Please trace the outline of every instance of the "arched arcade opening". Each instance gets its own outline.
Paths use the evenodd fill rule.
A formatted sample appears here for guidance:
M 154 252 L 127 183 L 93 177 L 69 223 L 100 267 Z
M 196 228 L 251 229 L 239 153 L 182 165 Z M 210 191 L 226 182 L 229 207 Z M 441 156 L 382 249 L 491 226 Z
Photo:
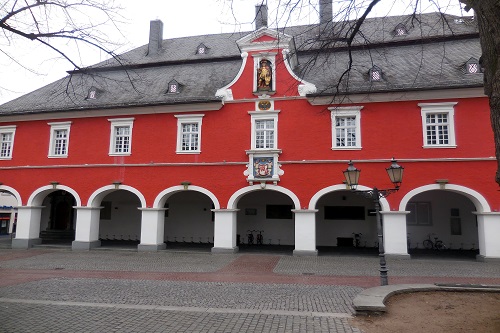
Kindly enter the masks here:
M 92 204 L 102 207 L 99 213 L 99 239 L 101 242 L 101 246 L 136 246 L 140 243 L 141 229 L 141 211 L 138 209 L 142 207 L 141 201 L 136 194 L 124 189 L 106 191 L 108 192 L 101 194 L 100 203 L 96 201 Z
M 168 247 L 200 247 L 209 249 L 213 246 L 214 240 L 214 214 L 212 210 L 215 206 L 211 198 L 205 194 L 198 191 L 188 190 L 183 190 L 170 194 L 163 205 L 165 209 L 164 214 L 164 220 L 165 226 L 164 235 L 164 239 Z
M 241 251 L 260 249 L 272 246 L 275 248 L 278 246 L 292 250 L 295 243 L 295 220 L 293 211 L 295 207 L 293 200 L 287 195 L 281 192 L 270 190 L 258 190 L 245 193 L 237 202 L 237 245 Z
M 316 218 L 316 242 L 319 253 L 338 252 L 373 252 L 375 255 L 378 247 L 377 224 L 375 206 L 372 200 L 360 195 L 353 191 L 344 189 L 336 189 L 322 195 L 318 200 L 315 207 L 317 209 Z
M 406 223 L 408 235 L 408 251 L 411 256 L 424 255 L 442 256 L 447 255 L 474 257 L 479 253 L 479 241 L 477 217 L 474 213 L 478 210 L 473 202 L 468 197 L 461 193 L 447 190 L 434 189 L 419 193 L 410 198 L 405 209 L 411 213 L 406 216 Z

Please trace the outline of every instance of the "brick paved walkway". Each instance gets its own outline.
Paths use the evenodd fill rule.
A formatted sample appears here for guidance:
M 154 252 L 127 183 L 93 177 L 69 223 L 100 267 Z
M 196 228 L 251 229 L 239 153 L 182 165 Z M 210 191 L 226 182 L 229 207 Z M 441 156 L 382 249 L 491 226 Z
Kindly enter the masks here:
M 0 332 L 284 332 L 360 332 L 349 325 L 348 318 L 353 314 L 352 299 L 365 288 L 378 285 L 378 258 L 345 256 L 298 257 L 268 254 L 220 254 L 177 252 L 140 253 L 132 251 L 103 251 L 75 252 L 66 250 L 32 249 L 27 251 L 0 249 Z M 466 260 L 425 259 L 421 260 L 388 260 L 390 283 L 429 283 L 440 282 L 500 284 L 500 265 Z

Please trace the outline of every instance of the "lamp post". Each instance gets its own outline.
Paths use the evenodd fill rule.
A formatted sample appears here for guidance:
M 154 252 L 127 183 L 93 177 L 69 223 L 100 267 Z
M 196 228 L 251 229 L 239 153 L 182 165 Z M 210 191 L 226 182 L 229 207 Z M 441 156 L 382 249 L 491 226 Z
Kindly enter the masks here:
M 346 184 L 350 187 L 350 189 L 363 196 L 370 199 L 374 202 L 376 214 L 377 224 L 378 242 L 380 266 L 380 280 L 382 286 L 388 284 L 388 278 L 385 255 L 383 240 L 383 228 L 380 211 L 380 199 L 386 197 L 392 193 L 398 191 L 402 181 L 403 173 L 404 168 L 397 164 L 396 160 L 392 158 L 391 165 L 386 170 L 391 181 L 394 185 L 394 188 L 390 189 L 379 189 L 375 186 L 372 190 L 362 191 L 357 190 L 361 170 L 358 169 L 354 166 L 352 161 L 349 161 L 347 170 L 343 171 L 346 180 Z

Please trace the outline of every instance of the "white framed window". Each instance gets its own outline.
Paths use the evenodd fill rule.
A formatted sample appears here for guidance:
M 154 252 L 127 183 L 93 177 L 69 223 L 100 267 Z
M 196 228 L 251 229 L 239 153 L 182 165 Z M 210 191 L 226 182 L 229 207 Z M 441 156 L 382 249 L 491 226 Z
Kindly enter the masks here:
M 250 111 L 251 117 L 251 148 L 255 150 L 277 149 L 278 145 L 277 138 L 278 140 L 278 115 L 279 111 L 269 111 L 265 112 L 261 111 Z
M 48 123 L 49 126 L 51 126 L 50 132 L 50 136 L 48 158 L 62 158 L 68 156 L 69 143 L 70 131 L 71 122 L 58 122 L 56 123 Z
M 331 110 L 332 130 L 332 149 L 361 149 L 361 110 L 364 106 L 353 106 L 351 107 L 336 107 L 328 108 Z
M 201 136 L 202 120 L 203 114 L 194 114 L 190 115 L 175 115 L 178 121 L 177 124 L 177 142 L 176 153 L 180 154 L 199 153 L 201 152 Z
M 118 119 L 108 119 L 111 125 L 110 144 L 109 155 L 131 155 L 132 135 L 133 124 L 134 118 L 120 118 Z
M 458 102 L 446 102 L 444 103 L 423 103 L 417 104 L 421 107 L 421 111 L 423 134 L 423 148 L 456 148 L 454 120 L 454 106 Z
M 0 126 L 0 160 L 11 159 L 13 150 L 14 139 L 16 128 L 15 124 L 12 126 Z

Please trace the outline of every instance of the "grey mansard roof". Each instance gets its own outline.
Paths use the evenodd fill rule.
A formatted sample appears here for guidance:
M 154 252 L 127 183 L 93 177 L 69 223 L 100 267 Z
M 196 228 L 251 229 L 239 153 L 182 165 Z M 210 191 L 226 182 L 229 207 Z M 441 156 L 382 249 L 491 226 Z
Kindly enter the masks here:
M 231 82 L 236 76 L 242 63 L 241 54 L 236 41 L 252 32 L 195 36 L 163 40 L 161 50 L 156 54 L 148 54 L 148 45 L 144 45 L 119 56 L 120 62 L 113 58 L 79 71 L 73 71 L 66 77 L 0 106 L 0 115 L 4 115 L 79 110 L 186 103 L 221 102 L 215 92 Z M 465 74 L 465 63 L 471 58 L 479 59 L 481 53 L 476 25 L 472 19 L 447 16 L 443 21 L 438 13 L 419 15 L 419 22 L 407 16 L 400 16 L 368 19 L 362 26 L 359 36 L 354 40 L 352 49 L 353 65 L 349 78 L 349 85 L 340 85 L 340 93 L 386 92 L 391 91 L 469 87 L 481 87 L 483 82 L 483 74 Z M 339 77 L 347 69 L 348 53 L 344 37 L 354 22 L 333 22 L 323 26 L 315 25 L 288 27 L 280 31 L 294 38 L 299 64 L 294 70 L 298 76 L 318 87 L 316 94 L 334 94 Z M 375 65 L 382 71 L 382 81 L 371 82 L 368 72 Z M 167 93 L 168 84 L 173 79 L 181 85 L 181 91 L 175 94 Z M 403 36 L 394 36 L 394 28 L 402 22 L 409 33 Z M 208 48 L 208 54 L 196 54 L 197 47 L 202 43 Z M 97 99 L 87 99 L 90 88 L 97 90 Z

